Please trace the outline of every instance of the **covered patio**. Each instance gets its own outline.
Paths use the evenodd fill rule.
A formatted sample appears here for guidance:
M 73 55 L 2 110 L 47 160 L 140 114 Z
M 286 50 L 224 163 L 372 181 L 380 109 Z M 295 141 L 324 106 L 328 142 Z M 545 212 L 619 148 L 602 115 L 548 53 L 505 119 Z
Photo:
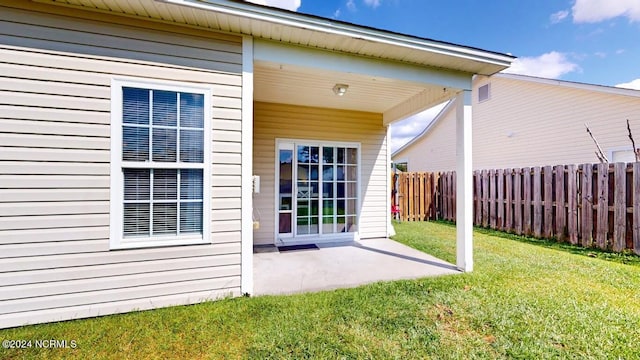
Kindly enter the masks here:
M 388 281 L 457 274 L 462 273 L 456 266 L 387 238 L 377 238 L 343 243 L 319 244 L 317 248 L 294 250 L 281 252 L 274 246 L 266 246 L 256 247 L 253 258 L 254 264 L 254 295 L 271 295 L 321 291 L 352 287 L 382 281 Z
M 243 195 L 243 269 L 254 277 L 243 276 L 243 293 L 258 294 L 290 293 L 346 287 L 383 280 L 394 280 L 473 271 L 471 132 L 472 79 L 475 74 L 490 75 L 509 67 L 512 56 L 309 16 L 261 8 L 252 20 L 252 26 L 243 42 L 243 117 L 253 117 L 253 123 L 243 133 L 243 175 L 248 171 L 259 180 L 260 188 L 248 199 Z M 457 195 L 457 255 L 455 266 L 387 239 L 394 234 L 390 211 L 390 125 L 446 101 L 452 101 L 456 112 Z M 276 247 L 315 243 L 320 249 L 281 253 Z M 252 248 L 272 248 L 271 252 L 250 253 Z M 269 21 L 264 20 L 262 12 L 270 14 Z M 253 151 L 252 159 L 247 158 L 247 149 Z

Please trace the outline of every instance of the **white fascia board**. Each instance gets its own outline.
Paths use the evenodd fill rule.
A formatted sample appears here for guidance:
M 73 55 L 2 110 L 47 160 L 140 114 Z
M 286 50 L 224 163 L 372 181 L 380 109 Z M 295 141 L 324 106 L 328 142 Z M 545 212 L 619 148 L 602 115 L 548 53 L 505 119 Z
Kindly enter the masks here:
M 407 64 L 379 59 L 374 59 L 358 56 L 320 50 L 263 40 L 254 40 L 254 58 L 256 62 L 264 62 L 282 64 L 312 69 L 316 68 L 331 71 L 358 74 L 391 79 L 395 79 L 419 84 L 434 85 L 461 90 L 471 88 L 470 74 L 466 73 Z
M 155 0 L 157 1 L 186 6 L 223 13 L 230 15 L 278 24 L 286 26 L 365 40 L 446 55 L 508 67 L 515 58 L 513 56 L 486 51 L 478 49 L 405 35 L 333 21 L 329 19 L 325 19 L 276 9 L 270 9 L 249 4 L 219 0 Z

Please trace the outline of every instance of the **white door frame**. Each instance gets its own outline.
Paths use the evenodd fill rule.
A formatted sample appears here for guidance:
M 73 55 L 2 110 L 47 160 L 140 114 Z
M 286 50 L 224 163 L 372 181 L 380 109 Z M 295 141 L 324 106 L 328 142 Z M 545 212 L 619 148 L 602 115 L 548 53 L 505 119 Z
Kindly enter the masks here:
M 359 239 L 359 229 L 355 232 L 342 233 L 322 234 L 322 216 L 319 212 L 318 219 L 319 217 L 318 225 L 319 229 L 318 234 L 301 235 L 297 235 L 296 221 L 297 207 L 297 201 L 295 195 L 297 192 L 297 152 L 296 147 L 299 145 L 314 146 L 349 147 L 357 149 L 357 155 L 356 174 L 357 178 L 356 187 L 356 225 L 360 227 L 360 210 L 362 202 L 362 190 L 361 192 L 362 180 L 361 172 L 362 166 L 362 148 L 361 143 L 356 142 L 327 141 L 304 139 L 276 138 L 274 168 L 275 172 L 274 191 L 274 241 L 275 245 L 289 245 L 313 243 L 325 243 L 354 241 Z M 280 179 L 279 166 L 279 153 L 284 144 L 293 144 L 292 173 L 292 232 L 290 237 L 287 233 L 283 237 L 279 232 L 279 197 Z M 317 186 L 321 187 L 321 180 Z M 319 174 L 319 179 L 322 175 L 323 174 Z

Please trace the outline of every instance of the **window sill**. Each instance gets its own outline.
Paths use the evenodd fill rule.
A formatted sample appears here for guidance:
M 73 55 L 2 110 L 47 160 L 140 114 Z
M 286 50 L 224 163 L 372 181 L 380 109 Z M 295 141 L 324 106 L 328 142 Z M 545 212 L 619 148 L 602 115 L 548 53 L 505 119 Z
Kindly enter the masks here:
M 201 235 L 196 237 L 185 237 L 177 238 L 173 237 L 161 238 L 120 239 L 118 243 L 111 242 L 110 246 L 110 250 L 121 250 L 147 248 L 170 247 L 192 245 L 206 245 L 211 244 L 211 241 L 205 241 Z

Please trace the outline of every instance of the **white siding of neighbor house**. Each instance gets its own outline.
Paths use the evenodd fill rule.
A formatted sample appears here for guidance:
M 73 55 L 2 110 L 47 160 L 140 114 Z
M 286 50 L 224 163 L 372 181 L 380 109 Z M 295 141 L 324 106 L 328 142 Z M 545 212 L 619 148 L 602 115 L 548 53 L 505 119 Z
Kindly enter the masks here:
M 640 97 L 556 84 L 540 83 L 536 81 L 495 76 L 491 77 L 479 77 L 474 81 L 473 104 L 473 169 L 481 169 L 587 163 L 598 162 L 595 145 L 585 130 L 586 122 L 607 156 L 611 158 L 611 152 L 631 150 L 631 144 L 627 136 L 626 122 L 628 118 L 636 139 L 640 138 Z M 447 131 L 429 133 L 399 154 L 394 159 L 419 157 L 442 144 L 443 138 L 455 140 L 455 118 L 444 119 Z M 445 156 L 436 159 L 427 156 L 423 168 L 412 167 L 412 170 L 455 170 L 455 151 Z M 477 88 L 490 82 L 490 100 L 478 103 Z
M 9 1 L 0 6 L 0 328 L 43 322 L 108 314 L 178 304 L 192 303 L 240 293 L 241 233 L 241 101 L 242 39 L 237 37 L 102 14 L 95 14 L 21 1 Z M 109 251 L 110 84 L 113 77 L 180 82 L 212 88 L 212 183 L 210 245 Z
M 388 175 L 386 129 L 382 123 L 382 115 L 373 113 L 256 102 L 254 109 L 254 174 L 261 176 L 261 190 L 259 194 L 254 194 L 255 215 L 260 218 L 260 228 L 254 232 L 254 244 L 274 244 L 275 218 L 275 151 L 276 138 L 291 139 L 302 139 L 361 143 L 361 201 L 359 231 L 360 238 L 387 237 L 387 193 Z
M 394 155 L 394 161 L 399 162 L 407 162 L 407 171 L 440 171 L 446 169 L 455 170 L 456 162 L 456 116 L 455 107 L 451 106 L 446 113 L 442 114 L 443 117 L 429 129 L 428 134 L 425 138 L 418 141 L 423 143 L 412 145 Z

